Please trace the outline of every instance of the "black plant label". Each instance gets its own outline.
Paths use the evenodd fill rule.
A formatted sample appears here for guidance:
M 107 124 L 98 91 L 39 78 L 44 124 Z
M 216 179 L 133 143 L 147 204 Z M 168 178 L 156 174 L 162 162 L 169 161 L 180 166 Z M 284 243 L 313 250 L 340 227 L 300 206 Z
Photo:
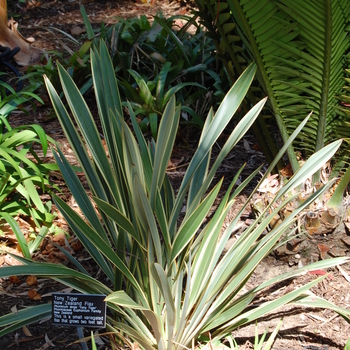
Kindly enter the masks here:
M 58 326 L 69 326 L 82 327 L 105 328 L 106 322 L 106 303 L 105 301 L 106 295 L 69 293 L 52 293 L 52 324 Z

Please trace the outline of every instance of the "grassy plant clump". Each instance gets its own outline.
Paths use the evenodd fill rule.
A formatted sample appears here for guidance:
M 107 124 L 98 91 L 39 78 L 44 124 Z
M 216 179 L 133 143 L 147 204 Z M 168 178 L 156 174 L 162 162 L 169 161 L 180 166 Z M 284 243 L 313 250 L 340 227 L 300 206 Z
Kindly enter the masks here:
M 114 67 L 106 46 L 102 40 L 100 47 L 91 51 L 91 68 L 95 95 L 104 142 L 86 103 L 69 74 L 59 64 L 58 69 L 63 91 L 71 113 L 71 117 L 51 83 L 46 79 L 47 88 L 55 110 L 65 133 L 80 163 L 90 187 L 93 203 L 61 150 L 57 148 L 55 158 L 81 213 L 76 212 L 58 196 L 54 196 L 55 203 L 79 239 L 104 274 L 104 283 L 91 275 L 71 256 L 75 269 L 60 265 L 34 262 L 21 258 L 24 265 L 0 268 L 0 277 L 28 274 L 50 277 L 82 293 L 105 294 L 108 307 L 107 331 L 120 342 L 131 346 L 136 342 L 142 349 L 181 349 L 206 341 L 205 335 L 210 332 L 213 343 L 230 334 L 232 330 L 258 318 L 286 303 L 332 308 L 348 319 L 349 312 L 313 295 L 307 294 L 308 290 L 326 276 L 321 277 L 274 300 L 253 306 L 252 302 L 257 293 L 268 286 L 303 273 L 309 269 L 324 268 L 348 261 L 346 257 L 322 261 L 277 277 L 249 290 L 245 289 L 247 282 L 257 266 L 274 248 L 287 228 L 292 224 L 298 214 L 327 189 L 326 185 L 314 193 L 277 227 L 265 235 L 261 235 L 276 213 L 293 198 L 285 197 L 322 166 L 339 149 L 340 141 L 336 141 L 313 155 L 276 195 L 275 202 L 280 204 L 271 214 L 247 228 L 226 252 L 225 247 L 244 208 L 224 227 L 223 223 L 236 198 L 260 169 L 256 170 L 237 187 L 235 183 L 242 170 L 238 171 L 211 218 L 208 214 L 219 194 L 223 180 L 214 181 L 216 172 L 225 157 L 249 129 L 263 107 L 266 99 L 259 101 L 238 124 L 212 163 L 211 158 L 212 147 L 244 99 L 255 74 L 256 67 L 253 63 L 243 73 L 228 93 L 215 113 L 210 109 L 195 153 L 186 171 L 179 189 L 175 192 L 169 180 L 166 169 L 171 156 L 180 119 L 181 107 L 176 104 L 175 96 L 171 97 L 165 106 L 160 121 L 157 140 L 147 142 L 141 131 L 131 104 L 127 104 L 130 121 L 126 121 L 114 72 Z M 0 316 L 0 336 L 12 330 L 51 315 L 51 303 L 21 310 L 15 315 Z M 277 156 L 282 156 L 289 145 L 307 122 L 307 117 L 298 127 Z

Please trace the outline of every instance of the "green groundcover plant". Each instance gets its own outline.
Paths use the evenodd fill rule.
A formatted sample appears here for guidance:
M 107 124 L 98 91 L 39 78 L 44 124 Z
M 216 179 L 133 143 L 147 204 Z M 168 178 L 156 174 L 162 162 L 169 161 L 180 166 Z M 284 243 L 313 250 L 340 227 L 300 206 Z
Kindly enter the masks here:
M 93 203 L 63 153 L 58 148 L 55 157 L 67 184 L 81 211 L 81 216 L 59 197 L 54 195 L 55 203 L 75 233 L 106 277 L 105 283 L 93 277 L 70 255 L 75 267 L 35 262 L 22 258 L 23 266 L 1 267 L 0 277 L 30 274 L 49 277 L 82 293 L 105 294 L 108 307 L 107 331 L 119 341 L 131 345 L 135 341 L 142 349 L 182 349 L 207 340 L 203 335 L 210 332 L 212 341 L 220 340 L 234 329 L 259 318 L 286 303 L 333 309 L 349 321 L 350 312 L 312 294 L 308 290 L 326 276 L 320 277 L 274 300 L 253 306 L 253 298 L 264 288 L 316 268 L 325 268 L 346 262 L 347 258 L 325 260 L 279 276 L 249 290 L 245 286 L 257 265 L 271 252 L 299 213 L 328 188 L 321 188 L 307 199 L 280 225 L 265 235 L 261 235 L 277 211 L 296 196 L 291 193 L 327 161 L 339 148 L 341 141 L 335 141 L 309 158 L 305 164 L 285 185 L 275 197 L 276 208 L 265 218 L 265 213 L 241 235 L 227 251 L 225 247 L 238 221 L 243 208 L 228 225 L 223 225 L 228 212 L 235 204 L 235 198 L 257 173 L 259 168 L 237 187 L 235 183 L 242 169 L 237 173 L 213 214 L 208 215 L 218 195 L 223 180 L 215 181 L 215 173 L 225 157 L 251 126 L 265 103 L 265 99 L 256 104 L 238 124 L 215 159 L 211 162 L 212 147 L 242 102 L 254 77 L 256 67 L 253 63 L 244 72 L 225 97 L 216 113 L 211 109 L 204 125 L 197 149 L 176 192 L 169 181 L 166 171 L 173 148 L 181 111 L 172 95 L 165 108 L 160 123 L 157 141 L 146 141 L 140 129 L 131 106 L 128 110 L 130 123 L 125 121 L 112 63 L 106 45 L 102 41 L 99 48 L 91 51 L 92 77 L 106 151 L 101 140 L 101 134 L 79 90 L 62 66 L 57 66 L 66 100 L 73 117 L 73 121 L 55 90 L 46 78 L 47 88 L 57 115 L 85 174 L 91 191 Z M 0 317 L 0 336 L 13 330 L 51 315 L 51 304 L 45 304 L 23 309 L 16 313 Z M 306 123 L 307 117 L 298 127 L 279 154 L 280 157 Z
M 3 234 L 3 225 L 9 224 L 16 236 L 24 256 L 29 259 L 32 253 L 36 250 L 52 223 L 55 216 L 52 213 L 52 204 L 49 200 L 45 205 L 40 198 L 40 192 L 50 192 L 49 171 L 58 168 L 53 164 L 44 164 L 37 155 L 33 146 L 40 143 L 45 157 L 50 139 L 45 133 L 42 127 L 36 124 L 19 126 L 12 128 L 8 120 L 11 112 L 18 109 L 18 105 L 27 103 L 32 99 L 43 101 L 29 89 L 35 89 L 31 85 L 27 90 L 17 93 L 7 84 L 1 81 L 0 86 L 7 90 L 8 94 L 4 94 L 0 99 L 0 234 Z M 19 215 L 32 218 L 35 225 L 28 234 L 27 240 L 15 219 Z M 35 234 L 35 228 L 39 230 L 39 234 Z

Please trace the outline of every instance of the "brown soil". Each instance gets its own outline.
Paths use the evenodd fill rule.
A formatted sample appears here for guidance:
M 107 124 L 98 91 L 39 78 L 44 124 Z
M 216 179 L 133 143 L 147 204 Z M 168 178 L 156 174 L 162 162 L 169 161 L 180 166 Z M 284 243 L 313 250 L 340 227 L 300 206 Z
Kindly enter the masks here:
M 328 310 L 307 309 L 287 306 L 259 321 L 257 326 L 260 337 L 267 328 L 270 334 L 283 316 L 283 324 L 272 349 L 296 349 L 329 350 L 342 349 L 350 336 L 350 325 L 338 315 Z M 79 39 L 84 27 L 79 8 L 79 1 L 47 0 L 40 2 L 33 1 L 26 4 L 17 1 L 9 2 L 9 14 L 18 14 L 19 29 L 24 36 L 36 38 L 35 46 L 49 50 L 64 51 L 64 45 L 69 46 L 73 51 L 79 49 L 64 34 L 49 28 L 54 27 Z M 320 254 L 318 247 L 320 243 L 339 250 L 341 255 L 349 255 L 349 234 L 343 225 L 340 231 L 306 239 L 304 245 L 307 258 L 299 251 L 283 251 L 267 258 L 260 264 L 246 287 L 250 288 L 281 273 L 297 268 L 299 263 L 318 259 Z M 79 339 L 76 328 L 60 327 L 52 327 L 50 319 L 40 323 L 27 326 L 0 339 L 0 343 L 3 349 L 45 349 L 55 346 L 56 349 L 85 349 L 79 344 L 71 344 Z M 107 27 L 116 22 L 118 17 L 132 17 L 144 14 L 150 17 L 160 10 L 166 15 L 183 14 L 189 10 L 177 1 L 155 1 L 155 5 L 139 4 L 127 1 L 82 0 L 93 26 L 99 27 L 102 20 Z M 18 309 L 28 306 L 50 301 L 52 291 L 61 291 L 64 287 L 47 279 L 39 279 L 35 289 L 41 296 L 41 301 L 31 300 L 28 296 L 29 287 L 25 277 L 16 282 L 8 279 L 0 280 L 0 315 L 6 314 L 14 307 Z M 342 271 L 338 268 L 328 269 L 331 275 L 311 291 L 343 308 L 350 308 L 350 264 L 345 264 Z M 13 113 L 11 120 L 12 125 L 37 123 L 43 126 L 47 133 L 60 143 L 64 153 L 74 162 L 74 157 L 57 120 L 52 117 L 51 108 L 48 102 L 26 115 L 22 112 Z M 263 161 L 260 152 L 247 150 L 247 144 L 241 142 L 227 160 L 221 170 L 222 174 L 229 179 L 235 173 L 239 164 L 248 161 Z M 310 273 L 287 282 L 279 290 L 272 288 L 261 294 L 256 302 L 269 300 L 308 282 L 316 276 Z M 173 164 L 168 173 L 175 184 L 183 174 L 182 166 L 191 157 L 193 146 L 188 149 L 179 147 L 172 160 Z M 241 349 L 253 349 L 255 329 L 255 324 L 237 330 L 233 334 Z M 67 242 L 62 238 L 60 244 L 75 251 L 75 255 L 85 268 L 98 274 L 92 261 L 74 240 Z M 15 248 L 15 239 L 10 231 L 0 245 L 7 245 L 7 250 Z M 58 174 L 53 180 L 64 190 L 66 201 L 71 201 L 61 178 Z M 251 213 L 245 212 L 240 223 L 243 228 L 251 222 Z M 10 265 L 15 262 L 6 254 L 0 257 L 0 265 Z M 68 229 L 64 221 L 59 215 L 56 224 L 63 229 Z M 106 338 L 102 337 L 103 345 L 99 345 L 98 349 L 110 349 Z M 238 200 L 236 209 L 247 200 L 243 194 Z M 251 146 L 255 143 L 253 137 L 248 135 L 245 139 Z M 56 250 L 52 256 L 59 262 L 63 260 Z M 52 154 L 48 153 L 47 160 L 52 162 Z M 48 237 L 45 246 L 49 245 L 52 238 Z M 41 253 L 36 258 L 47 259 Z M 89 331 L 85 330 L 84 336 L 89 336 Z M 56 237 L 56 243 L 60 240 Z

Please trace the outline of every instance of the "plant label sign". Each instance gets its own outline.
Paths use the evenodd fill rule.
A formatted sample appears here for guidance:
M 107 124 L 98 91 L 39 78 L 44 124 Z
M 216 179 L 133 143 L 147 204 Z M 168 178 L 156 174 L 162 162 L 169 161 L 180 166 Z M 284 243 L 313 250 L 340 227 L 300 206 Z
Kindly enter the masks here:
M 52 324 L 58 326 L 65 326 L 105 328 L 106 322 L 106 303 L 104 300 L 107 295 L 93 294 L 63 293 L 52 293 Z

